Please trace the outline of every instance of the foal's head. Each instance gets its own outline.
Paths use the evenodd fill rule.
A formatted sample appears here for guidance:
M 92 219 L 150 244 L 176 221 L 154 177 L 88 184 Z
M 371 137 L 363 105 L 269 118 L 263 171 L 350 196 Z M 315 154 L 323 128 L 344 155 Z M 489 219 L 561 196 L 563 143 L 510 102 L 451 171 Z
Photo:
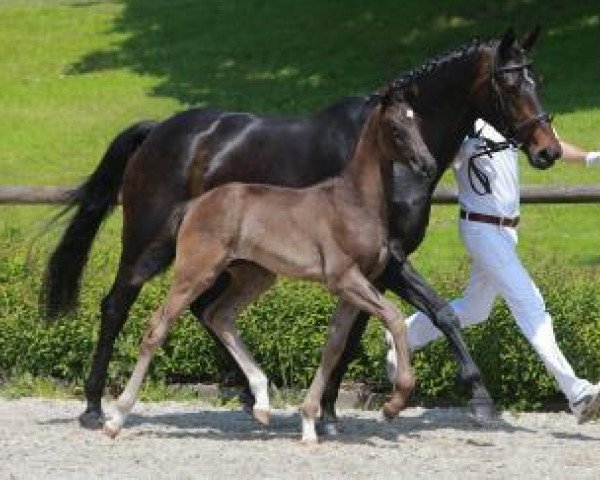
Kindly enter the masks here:
M 420 131 L 419 119 L 416 113 L 406 101 L 402 89 L 390 85 L 380 96 L 379 119 L 379 143 L 384 153 L 385 157 L 393 163 L 407 164 L 413 172 L 428 178 L 432 178 L 437 170 L 436 162 L 423 140 Z
M 481 99 L 487 106 L 487 121 L 499 127 L 504 136 L 521 146 L 527 155 L 532 166 L 542 169 L 550 167 L 561 155 L 560 144 L 550 124 L 551 119 L 544 110 L 538 97 L 536 81 L 533 76 L 531 62 L 529 55 L 539 35 L 540 30 L 538 26 L 518 41 L 513 28 L 509 29 L 488 53 L 486 68 L 480 71 L 480 84 L 489 86 L 480 90 L 489 92 Z

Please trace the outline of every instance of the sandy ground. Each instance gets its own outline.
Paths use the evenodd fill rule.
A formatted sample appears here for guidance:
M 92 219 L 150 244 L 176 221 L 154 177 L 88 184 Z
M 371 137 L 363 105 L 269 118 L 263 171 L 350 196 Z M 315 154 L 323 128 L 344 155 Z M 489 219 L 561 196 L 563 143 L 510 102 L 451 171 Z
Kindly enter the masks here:
M 524 414 L 514 415 L 506 412 L 493 426 L 477 426 L 459 409 L 409 409 L 393 422 L 383 421 L 379 412 L 348 410 L 340 412 L 345 432 L 339 437 L 325 440 L 315 447 L 305 447 L 299 443 L 300 420 L 295 410 L 276 410 L 269 427 L 261 428 L 246 413 L 196 404 L 166 403 L 137 405 L 124 430 L 117 439 L 111 440 L 98 431 L 86 431 L 79 427 L 76 418 L 83 408 L 82 402 L 35 399 L 0 400 L 0 479 L 163 479 L 167 478 L 222 479 L 333 479 L 400 478 L 489 479 L 600 479 L 600 423 L 578 426 L 573 417 L 565 413 Z

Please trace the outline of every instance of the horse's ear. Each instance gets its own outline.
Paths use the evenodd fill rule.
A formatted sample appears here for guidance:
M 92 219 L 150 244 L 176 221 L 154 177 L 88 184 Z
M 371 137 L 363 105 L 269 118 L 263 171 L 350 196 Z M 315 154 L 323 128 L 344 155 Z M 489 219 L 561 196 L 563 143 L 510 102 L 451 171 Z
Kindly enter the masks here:
M 521 44 L 522 48 L 527 52 L 530 52 L 537 40 L 541 31 L 541 27 L 538 23 L 534 28 L 534 29 L 524 35 Z
M 514 28 L 510 26 L 503 35 L 500 41 L 498 48 L 498 54 L 501 59 L 507 59 L 509 53 L 511 48 L 516 40 L 516 36 Z

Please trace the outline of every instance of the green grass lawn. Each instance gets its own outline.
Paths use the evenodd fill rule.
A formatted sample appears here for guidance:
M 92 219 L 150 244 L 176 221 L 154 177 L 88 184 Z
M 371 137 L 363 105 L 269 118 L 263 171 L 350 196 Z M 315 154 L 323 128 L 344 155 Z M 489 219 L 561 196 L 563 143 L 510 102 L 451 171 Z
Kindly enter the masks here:
M 285 114 L 306 113 L 325 106 L 346 95 L 369 92 L 432 55 L 457 46 L 476 36 L 499 36 L 509 24 L 523 31 L 540 21 L 545 29 L 535 56 L 536 70 L 547 79 L 543 97 L 547 110 L 556 113 L 556 126 L 563 137 L 588 148 L 600 148 L 600 56 L 594 54 L 600 39 L 600 19 L 596 1 L 434 1 L 326 2 L 307 0 L 302 2 L 245 0 L 219 1 L 127 0 L 110 2 L 80 1 L 7 1 L 0 2 L 0 184 L 74 185 L 93 170 L 110 139 L 124 126 L 142 118 L 163 118 L 188 106 L 211 104 L 233 109 Z M 520 247 L 526 263 L 555 258 L 578 268 L 595 268 L 600 263 L 598 205 L 524 207 Z M 429 235 L 414 261 L 427 275 L 442 279 L 446 272 L 464 269 L 465 258 L 456 231 L 456 207 L 435 207 Z M 4 259 L 20 256 L 54 208 L 1 206 L 0 229 Z M 522 163 L 523 184 L 600 183 L 600 170 L 561 165 L 541 173 Z M 95 248 L 112 260 L 118 254 L 119 217 L 113 218 Z M 55 230 L 37 242 L 39 264 L 61 230 Z M 108 288 L 114 267 L 101 273 Z

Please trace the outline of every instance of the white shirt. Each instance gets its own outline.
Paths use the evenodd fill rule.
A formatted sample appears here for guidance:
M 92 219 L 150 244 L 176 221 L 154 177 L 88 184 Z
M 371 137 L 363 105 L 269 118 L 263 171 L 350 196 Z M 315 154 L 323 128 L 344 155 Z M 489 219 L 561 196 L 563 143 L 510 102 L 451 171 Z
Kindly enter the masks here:
M 458 188 L 458 201 L 462 208 L 468 212 L 474 212 L 497 216 L 515 218 L 519 213 L 519 205 L 520 195 L 517 156 L 517 151 L 513 146 L 495 153 L 482 155 L 473 159 L 475 168 L 483 175 L 478 176 L 475 172 L 471 170 L 469 180 L 469 159 L 472 155 L 481 151 L 485 144 L 481 139 L 467 137 L 461 146 L 454 163 L 454 172 Z M 481 120 L 477 120 L 475 127 L 476 132 L 481 131 L 480 135 L 491 140 L 499 142 L 505 141 L 504 137 L 491 126 Z

